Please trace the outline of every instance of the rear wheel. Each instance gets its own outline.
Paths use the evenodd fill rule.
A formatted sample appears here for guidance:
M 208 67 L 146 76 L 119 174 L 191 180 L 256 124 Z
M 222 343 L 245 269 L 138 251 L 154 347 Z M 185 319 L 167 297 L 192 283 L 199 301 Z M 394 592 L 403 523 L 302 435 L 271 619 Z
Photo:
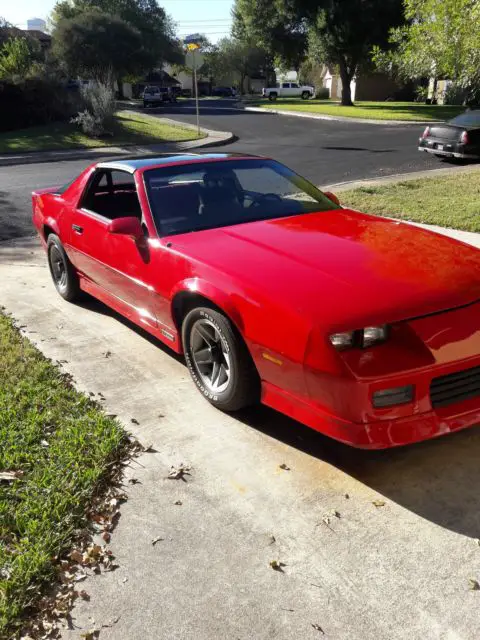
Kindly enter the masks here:
M 226 316 L 216 310 L 206 307 L 198 307 L 189 312 L 183 322 L 182 333 L 186 362 L 193 380 L 200 391 L 214 406 L 224 411 L 236 411 L 259 401 L 259 377 L 247 348 L 238 332 Z
M 73 301 L 79 297 L 80 293 L 79 281 L 78 276 L 65 251 L 58 236 L 52 233 L 48 236 L 47 245 L 47 254 L 50 271 L 55 287 L 60 295 L 67 301 Z
M 269 96 L 269 100 L 272 101 L 276 101 L 277 97 L 277 93 L 273 92 L 275 93 L 270 93 Z

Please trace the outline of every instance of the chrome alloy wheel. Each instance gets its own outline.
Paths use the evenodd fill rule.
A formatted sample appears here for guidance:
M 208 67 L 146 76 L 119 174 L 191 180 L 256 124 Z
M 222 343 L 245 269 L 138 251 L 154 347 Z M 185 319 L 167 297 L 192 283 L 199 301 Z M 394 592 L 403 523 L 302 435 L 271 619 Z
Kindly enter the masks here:
M 208 391 L 215 394 L 222 393 L 228 386 L 230 382 L 232 373 L 231 372 L 230 355 L 228 350 L 228 346 L 213 323 L 205 317 L 196 321 L 192 327 L 190 337 L 191 353 L 194 364 L 198 374 Z

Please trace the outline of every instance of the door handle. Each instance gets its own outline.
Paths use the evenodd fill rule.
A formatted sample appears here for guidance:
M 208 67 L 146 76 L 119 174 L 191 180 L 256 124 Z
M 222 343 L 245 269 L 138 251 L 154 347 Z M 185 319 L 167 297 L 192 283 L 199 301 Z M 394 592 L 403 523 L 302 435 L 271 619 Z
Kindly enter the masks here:
M 81 235 L 83 232 L 83 227 L 80 226 L 75 224 L 72 224 L 72 228 L 77 234 Z

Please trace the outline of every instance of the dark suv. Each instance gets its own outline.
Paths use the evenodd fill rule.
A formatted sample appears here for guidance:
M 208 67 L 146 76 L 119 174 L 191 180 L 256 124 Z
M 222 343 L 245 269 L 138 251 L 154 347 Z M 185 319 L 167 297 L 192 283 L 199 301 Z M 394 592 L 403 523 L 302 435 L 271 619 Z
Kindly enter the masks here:
M 161 105 L 165 103 L 173 103 L 177 101 L 176 97 L 176 93 L 169 87 L 148 86 L 144 88 L 143 97 L 143 105 L 145 109 L 149 106 L 156 106 Z

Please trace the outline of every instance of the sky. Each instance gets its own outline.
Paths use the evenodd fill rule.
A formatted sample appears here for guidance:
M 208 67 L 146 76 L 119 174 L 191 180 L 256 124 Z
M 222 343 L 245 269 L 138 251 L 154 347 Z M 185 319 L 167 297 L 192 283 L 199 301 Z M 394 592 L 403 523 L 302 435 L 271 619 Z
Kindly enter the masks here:
M 231 23 L 231 10 L 234 0 L 159 0 L 159 3 L 173 19 L 177 24 L 177 32 L 180 37 L 194 33 L 203 33 L 213 42 L 229 34 Z M 55 0 L 0 0 L 0 16 L 20 28 L 26 28 L 26 20 L 35 17 L 46 19 L 55 4 Z

